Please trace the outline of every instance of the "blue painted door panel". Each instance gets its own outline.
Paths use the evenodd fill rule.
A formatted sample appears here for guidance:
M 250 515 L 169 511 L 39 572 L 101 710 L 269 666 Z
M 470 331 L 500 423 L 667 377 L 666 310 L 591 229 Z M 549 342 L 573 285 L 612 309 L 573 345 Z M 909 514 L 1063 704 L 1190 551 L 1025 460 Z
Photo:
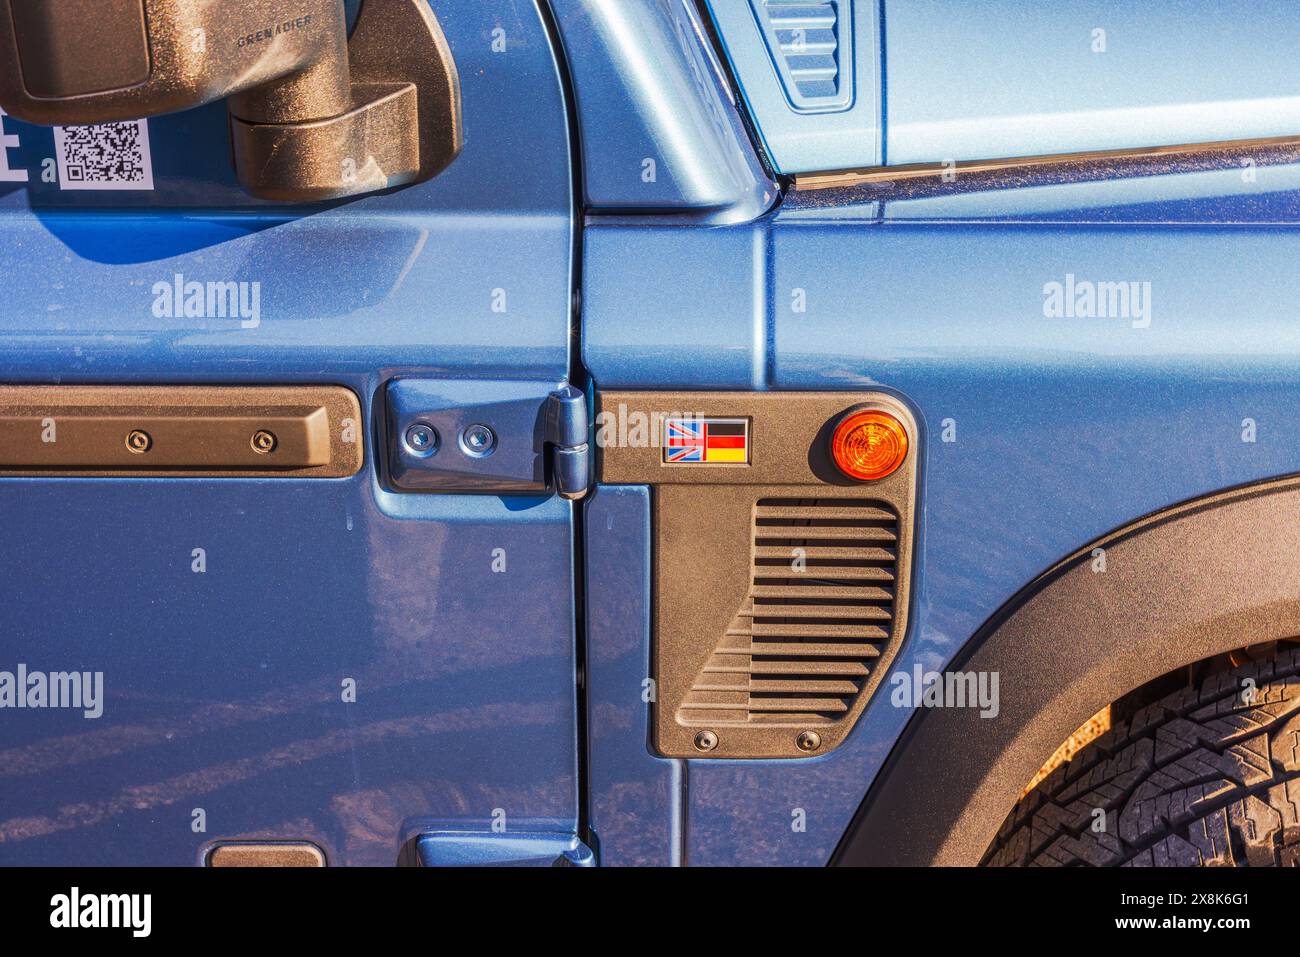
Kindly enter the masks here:
M 545 18 L 531 0 L 431 0 L 460 68 L 466 130 L 465 151 L 445 173 L 427 184 L 348 202 L 288 210 L 252 201 L 234 186 L 219 106 L 149 121 L 156 187 L 152 192 L 70 193 L 40 179 L 52 133 L 3 118 L 7 169 L 28 171 L 27 182 L 0 182 L 0 379 L 7 382 L 339 384 L 358 393 L 367 425 L 366 466 L 350 480 L 0 479 L 0 669 L 103 671 L 104 711 L 97 719 L 54 709 L 0 712 L 0 864 L 191 864 L 210 841 L 252 837 L 315 840 L 334 864 L 391 864 L 419 831 L 487 831 L 503 817 L 512 832 L 574 833 L 578 819 L 572 505 L 557 498 L 394 494 L 377 475 L 376 404 L 393 376 L 438 378 L 450 394 L 478 379 L 563 381 L 568 375 L 575 221 L 565 92 Z M 185 280 L 259 283 L 259 314 L 250 318 L 166 316 L 157 299 L 179 274 Z M 193 571 L 195 548 L 205 549 L 206 571 Z M 357 684 L 355 704 L 343 700 L 349 678 Z
M 601 388 L 884 389 L 910 403 L 922 428 L 921 494 L 910 630 L 891 674 L 943 668 L 984 621 L 1023 585 L 1086 542 L 1152 511 L 1234 485 L 1300 470 L 1299 338 L 1295 302 L 1300 216 L 1292 166 L 1267 169 L 1247 185 L 1236 170 L 1179 183 L 1177 174 L 1150 180 L 967 194 L 920 209 L 902 203 L 789 199 L 779 211 L 747 226 L 678 231 L 594 224 L 585 232 L 585 362 Z M 888 676 L 846 743 L 826 756 L 798 761 L 688 761 L 684 858 L 692 864 L 825 864 L 911 713 L 891 702 Z M 1143 304 L 1128 314 L 1095 318 L 1057 316 L 1050 307 L 1051 286 L 1076 281 L 1138 282 Z M 625 696 L 605 720 L 635 727 L 643 706 Z M 661 772 L 645 764 L 637 778 L 647 790 Z M 791 827 L 797 808 L 805 814 L 806 830 Z
M 6 711 L 0 730 L 0 864 L 194 864 L 207 841 L 255 837 L 314 840 L 333 864 L 393 865 L 403 842 L 429 826 L 489 829 L 499 807 L 512 830 L 573 830 L 576 816 L 570 510 L 559 498 L 505 504 L 493 498 L 397 500 L 363 476 L 345 481 L 7 480 L 0 483 L 5 520 L 0 542 L 4 669 L 102 671 L 105 693 L 102 717 L 50 710 Z M 508 574 L 492 573 L 492 553 L 502 547 L 510 558 Z M 205 549 L 206 573 L 192 573 L 192 549 Z M 343 702 L 344 681 L 356 681 L 356 703 Z M 192 832 L 196 808 L 205 815 L 206 832 Z
M 19 144 L 7 151 L 10 167 L 28 172 L 27 182 L 0 183 L 0 270 L 7 304 L 0 318 L 0 354 L 9 377 L 226 378 L 254 367 L 256 376 L 314 374 L 326 365 L 355 372 L 400 367 L 452 374 L 543 378 L 567 374 L 573 220 L 567 120 L 555 56 L 537 9 L 527 0 L 482 3 L 442 0 L 434 5 L 460 69 L 466 140 L 463 153 L 443 174 L 421 186 L 306 209 L 269 206 L 239 191 L 230 167 L 223 104 L 149 121 L 155 163 L 153 192 L 62 190 L 41 180 L 41 164 L 53 151 L 52 132 L 6 118 L 1 122 Z M 260 314 L 255 325 L 220 319 L 156 316 L 156 283 L 172 283 L 178 274 L 188 281 L 259 282 Z M 494 30 L 505 31 L 507 53 L 493 53 Z M 520 176 L 520 157 L 530 157 L 527 176 Z

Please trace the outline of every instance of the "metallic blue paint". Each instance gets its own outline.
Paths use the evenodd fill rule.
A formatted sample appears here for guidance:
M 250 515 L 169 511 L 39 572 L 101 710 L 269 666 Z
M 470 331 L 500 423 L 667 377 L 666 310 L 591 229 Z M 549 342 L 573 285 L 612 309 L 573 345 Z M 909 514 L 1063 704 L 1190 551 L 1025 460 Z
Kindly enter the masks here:
M 749 141 L 732 92 L 707 38 L 693 0 L 555 0 L 553 7 L 561 31 L 574 84 L 582 148 L 586 200 L 589 211 L 631 213 L 665 219 L 721 223 L 748 221 L 760 215 L 774 204 L 779 190 L 766 174 Z
M 472 512 L 443 497 L 403 496 L 406 515 L 390 515 L 367 475 L 348 480 L 0 480 L 6 532 L 0 544 L 0 579 L 10 584 L 0 611 L 4 669 L 103 671 L 104 716 L 88 721 L 78 711 L 6 711 L 0 730 L 0 864 L 191 864 L 209 840 L 272 837 L 313 840 L 334 864 L 394 864 L 402 843 L 436 821 L 490 829 L 496 807 L 516 825 L 573 832 L 577 798 L 569 504 L 557 499 L 506 504 L 492 498 Z M 492 572 L 493 549 L 505 547 L 510 560 L 506 575 Z M 192 549 L 205 549 L 206 572 L 192 572 Z M 191 831 L 194 809 L 206 813 L 206 833 Z M 342 700 L 348 678 L 356 680 L 356 703 Z
M 770 60 L 780 77 L 787 101 L 799 113 L 840 112 L 852 107 L 855 97 L 856 62 L 854 58 L 856 33 L 853 27 L 853 0 L 817 0 L 813 3 L 791 4 L 782 0 L 748 0 L 769 51 Z
M 459 0 L 434 2 L 461 72 L 466 128 L 465 150 L 446 172 L 424 185 L 312 209 L 248 208 L 229 171 L 225 110 L 199 110 L 151 121 L 158 187 L 155 193 L 59 193 L 40 181 L 40 160 L 52 150 L 51 132 L 4 118 L 5 129 L 20 139 L 9 164 L 30 169 L 28 184 L 0 184 L 0 273 L 6 277 L 6 307 L 0 314 L 0 361 L 9 379 L 88 377 L 119 380 L 313 375 L 325 369 L 354 372 L 395 367 L 506 378 L 562 377 L 567 374 L 573 232 L 569 137 L 563 91 L 548 37 L 533 3 L 514 0 L 486 5 Z M 244 281 L 261 283 L 261 322 L 251 329 L 227 320 L 157 317 L 153 287 L 179 274 L 194 281 Z M 500 27 L 510 37 L 509 56 L 492 53 L 492 31 Z M 529 175 L 519 176 L 520 157 L 529 157 Z
M 658 377 L 685 388 L 761 388 L 765 379 L 768 297 L 765 268 L 767 235 L 766 225 L 703 229 L 661 226 L 606 225 L 595 219 L 584 232 L 583 360 L 600 387 Z
M 651 675 L 651 496 L 647 487 L 606 486 L 585 503 L 587 683 L 590 825 L 599 842 L 602 866 L 671 866 L 683 863 L 686 762 L 652 755 L 650 748 L 650 708 L 647 680 Z
M 569 221 L 559 210 L 537 215 L 501 215 L 462 210 L 420 215 L 373 215 L 357 210 L 337 209 L 291 220 L 203 218 L 130 214 L 0 213 L 0 270 L 6 277 L 6 304 L 0 315 L 0 363 L 10 380 L 55 379 L 143 380 L 297 378 L 374 369 L 421 369 L 433 374 L 488 374 L 498 378 L 563 377 L 567 366 L 570 248 Z M 155 317 L 156 284 L 172 284 L 178 274 L 186 281 L 260 282 L 259 325 L 245 329 L 237 319 Z M 493 313 L 493 290 L 505 290 L 508 313 Z
M 839 68 L 852 76 L 849 102 L 842 109 L 806 111 L 793 106 L 774 61 L 765 32 L 750 4 L 762 5 L 762 0 L 706 0 L 726 54 L 738 79 L 744 101 L 757 126 L 758 134 L 777 172 L 788 175 L 811 171 L 849 169 L 876 166 L 883 162 L 881 110 L 882 94 L 881 82 L 882 58 L 879 0 L 835 0 L 839 11 L 839 30 L 851 40 L 852 57 Z
M 423 835 L 415 845 L 421 866 L 439 867 L 452 866 L 522 866 L 543 867 L 558 866 L 591 867 L 596 865 L 594 853 L 571 833 L 518 834 L 508 831 L 489 832 L 446 831 Z
M 1293 54 L 1299 27 L 1296 6 L 1288 0 L 1160 0 L 1138 4 L 1101 0 L 1043 3 L 1038 0 L 987 0 L 979 5 L 952 0 L 884 0 L 886 71 L 885 161 L 892 165 L 1293 135 L 1300 127 L 1300 63 Z
M 1164 181 L 1147 198 L 1132 184 L 1121 186 L 1136 203 L 1092 213 L 1069 202 L 1058 224 L 1032 194 L 989 194 L 964 200 L 969 221 L 904 222 L 874 203 L 785 207 L 751 226 L 695 231 L 672 243 L 660 231 L 594 226 L 586 232 L 586 362 L 598 386 L 607 388 L 726 387 L 782 389 L 884 388 L 912 404 L 922 425 L 924 455 L 911 630 L 893 672 L 942 668 L 983 621 L 1024 584 L 1085 542 L 1147 513 L 1218 489 L 1300 470 L 1300 437 L 1291 426 L 1300 414 L 1300 333 L 1296 332 L 1295 269 L 1300 243 L 1295 195 L 1271 194 L 1261 182 L 1258 203 L 1284 223 L 1253 226 L 1236 221 L 1251 210 L 1234 184 L 1226 207 L 1194 187 Z M 824 864 L 910 714 L 891 704 L 888 678 L 845 745 L 820 758 L 778 762 L 690 761 L 687 857 L 692 864 Z M 1150 324 L 1140 318 L 1048 318 L 1044 288 L 1069 274 L 1080 280 L 1150 282 Z M 1088 187 L 1099 208 L 1109 201 L 1105 183 Z M 794 808 L 807 812 L 806 832 L 790 828 Z M 807 312 L 792 311 L 794 289 L 804 289 Z M 1257 425 L 1257 441 L 1242 441 L 1247 418 Z M 640 709 L 629 701 L 618 720 L 633 721 Z M 702 297 L 712 282 L 726 291 Z M 941 439 L 951 423 L 956 442 Z
M 490 830 L 498 807 L 514 830 L 574 834 L 579 812 L 572 505 L 557 498 L 395 494 L 378 483 L 377 395 L 392 376 L 563 380 L 568 374 L 575 218 L 565 93 L 544 19 L 529 0 L 433 0 L 462 74 L 467 146 L 449 170 L 428 184 L 344 203 L 297 209 L 267 208 L 233 189 L 221 109 L 151 121 L 155 193 L 59 194 L 40 181 L 40 162 L 52 146 L 49 132 L 3 119 L 20 144 L 6 158 L 31 170 L 29 183 L 0 185 L 0 368 L 9 382 L 321 382 L 350 386 L 363 401 L 367 468 L 349 480 L 1 479 L 0 669 L 103 670 L 107 703 L 99 720 L 51 710 L 4 711 L 0 728 L 0 864 L 190 864 L 212 840 L 266 837 L 315 840 L 335 863 L 392 864 L 403 845 L 429 830 Z M 260 321 L 157 316 L 153 286 L 178 275 L 190 280 L 260 282 Z M 192 572 L 194 548 L 205 548 L 206 572 Z M 498 28 L 509 38 L 505 55 L 491 49 Z M 195 808 L 206 814 L 206 832 L 192 830 Z M 355 704 L 342 699 L 349 677 L 357 682 Z M 505 551 L 506 571 L 492 568 L 497 549 Z
M 751 4 L 737 0 L 708 0 L 747 106 L 778 172 L 787 173 L 1127 148 L 1292 135 L 1300 128 L 1300 67 L 1293 54 L 1297 33 L 1296 8 L 1289 0 L 1193 0 L 1130 4 L 1109 0 L 1045 3 L 1035 0 L 852 0 L 856 68 L 855 104 L 846 112 L 800 113 L 786 95 Z

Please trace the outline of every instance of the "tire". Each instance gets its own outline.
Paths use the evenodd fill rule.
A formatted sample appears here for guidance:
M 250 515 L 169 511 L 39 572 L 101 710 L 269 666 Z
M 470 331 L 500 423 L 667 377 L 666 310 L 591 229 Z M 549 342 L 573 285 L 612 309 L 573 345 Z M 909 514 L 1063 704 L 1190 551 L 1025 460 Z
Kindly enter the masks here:
M 989 866 L 1300 866 L 1300 648 L 1281 644 L 1276 655 L 1209 678 L 1198 687 L 1188 687 L 1147 706 L 1088 745 L 1055 770 L 1015 806 L 982 861 Z M 1254 698 L 1242 700 L 1254 681 Z

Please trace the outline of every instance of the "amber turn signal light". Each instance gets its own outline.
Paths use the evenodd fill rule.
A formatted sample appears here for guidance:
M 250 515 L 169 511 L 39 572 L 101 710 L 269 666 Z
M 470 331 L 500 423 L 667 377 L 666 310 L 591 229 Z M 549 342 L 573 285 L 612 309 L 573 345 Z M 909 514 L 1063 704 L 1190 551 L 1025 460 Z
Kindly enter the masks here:
M 903 424 L 894 416 L 884 411 L 872 410 L 851 413 L 840 422 L 832 435 L 831 450 L 833 461 L 843 473 L 851 478 L 866 481 L 882 479 L 896 471 L 906 458 L 909 445 L 908 434 Z

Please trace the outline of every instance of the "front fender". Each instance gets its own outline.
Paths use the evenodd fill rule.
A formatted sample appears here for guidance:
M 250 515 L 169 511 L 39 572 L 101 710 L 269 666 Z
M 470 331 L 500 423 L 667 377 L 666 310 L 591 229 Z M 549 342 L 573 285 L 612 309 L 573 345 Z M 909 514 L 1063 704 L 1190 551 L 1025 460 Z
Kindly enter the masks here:
M 999 673 L 1000 697 L 997 717 L 983 718 L 977 708 L 920 709 L 914 714 L 838 847 L 833 863 L 843 865 L 977 865 L 1021 791 L 1050 754 L 1091 715 L 1129 691 L 1181 666 L 1248 645 L 1300 635 L 1300 477 L 1248 486 L 1188 502 L 1145 518 L 1077 551 L 1026 587 L 986 623 L 949 666 L 949 670 Z M 1098 548 L 1105 551 L 1104 572 L 1093 558 Z

